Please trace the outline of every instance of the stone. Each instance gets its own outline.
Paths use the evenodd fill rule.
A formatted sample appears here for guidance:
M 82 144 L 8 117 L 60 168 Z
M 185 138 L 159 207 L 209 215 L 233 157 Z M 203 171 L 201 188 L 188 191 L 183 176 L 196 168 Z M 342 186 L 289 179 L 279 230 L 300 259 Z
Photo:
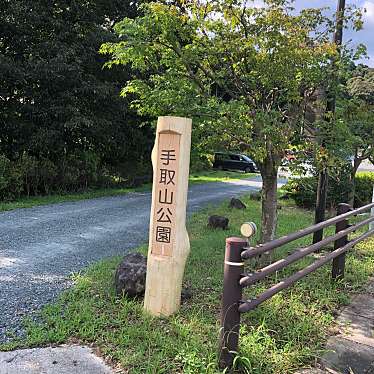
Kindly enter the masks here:
M 147 258 L 139 253 L 132 253 L 125 255 L 123 259 L 117 269 L 115 275 L 115 284 L 116 294 L 120 296 L 125 295 L 132 297 L 143 295 L 145 291 L 145 286 L 147 266 Z
M 261 196 L 262 196 L 260 191 L 256 191 L 258 192 L 254 192 L 250 194 L 250 199 L 253 200 L 257 201 L 261 201 Z
M 228 218 L 222 216 L 214 215 L 213 215 L 208 218 L 208 227 L 215 229 L 222 228 L 220 229 L 225 230 L 228 228 L 229 220 Z
M 232 198 L 229 205 L 229 208 L 242 209 L 246 209 L 246 205 L 239 199 L 235 198 Z

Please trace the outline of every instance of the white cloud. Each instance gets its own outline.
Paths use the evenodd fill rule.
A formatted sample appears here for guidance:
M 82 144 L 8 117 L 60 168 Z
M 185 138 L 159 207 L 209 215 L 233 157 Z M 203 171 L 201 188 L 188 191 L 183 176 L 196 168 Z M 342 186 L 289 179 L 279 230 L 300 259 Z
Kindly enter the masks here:
M 265 4 L 264 4 L 263 0 L 248 0 L 250 1 L 246 1 L 246 6 L 249 7 L 255 7 L 257 8 L 264 7 Z
M 364 20 L 365 24 L 374 24 L 374 2 L 372 1 L 365 1 L 362 7 L 366 9 L 366 13 L 364 13 Z

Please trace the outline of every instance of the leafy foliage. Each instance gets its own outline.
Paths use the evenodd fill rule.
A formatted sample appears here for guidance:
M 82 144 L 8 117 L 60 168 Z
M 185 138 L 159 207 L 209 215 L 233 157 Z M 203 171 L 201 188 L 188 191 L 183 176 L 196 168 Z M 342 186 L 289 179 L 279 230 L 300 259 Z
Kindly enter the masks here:
M 312 176 L 310 177 L 304 177 L 290 180 L 283 188 L 287 196 L 293 198 L 298 206 L 306 208 L 314 208 L 316 199 L 316 194 L 318 181 L 317 177 Z M 328 207 L 335 207 L 340 203 L 345 203 L 349 201 L 350 190 L 349 177 L 349 173 L 343 172 L 339 175 L 330 176 L 329 181 L 329 188 L 327 200 Z M 355 193 L 355 207 L 359 207 L 370 203 L 372 199 L 372 194 L 374 182 L 374 173 L 367 172 L 367 173 L 360 172 L 356 175 L 355 182 L 356 186 Z
M 121 42 L 104 44 L 100 51 L 113 57 L 107 66 L 130 65 L 144 75 L 129 80 L 121 92 L 123 96 L 133 98 L 132 105 L 141 115 L 157 116 L 166 114 L 194 117 L 194 142 L 200 149 L 239 148 L 245 149 L 255 159 L 263 178 L 263 240 L 268 240 L 275 236 L 276 216 L 276 185 L 277 171 L 286 150 L 292 144 L 299 144 L 305 141 L 305 112 L 306 104 L 316 89 L 325 86 L 328 80 L 331 61 L 336 55 L 336 47 L 329 39 L 333 24 L 320 9 L 307 9 L 296 15 L 292 10 L 292 0 L 267 0 L 265 7 L 251 7 L 245 0 L 217 0 L 213 1 L 153 2 L 142 6 L 143 16 L 133 19 L 126 18 L 114 26 Z
M 335 47 L 329 42 L 327 33 L 313 37 L 312 32 L 331 25 L 320 10 L 306 10 L 296 16 L 291 14 L 288 1 L 268 1 L 268 8 L 257 8 L 247 7 L 244 1 L 215 1 L 207 3 L 188 1 L 174 4 L 151 3 L 143 7 L 144 16 L 133 20 L 127 18 L 115 25 L 115 30 L 122 40 L 118 43 L 107 43 L 101 47 L 101 51 L 112 55 L 112 61 L 107 65 L 128 64 L 146 74 L 147 79 L 131 79 L 122 91 L 123 96 L 136 95 L 132 103 L 139 113 L 155 116 L 169 114 L 194 117 L 200 125 L 194 128 L 200 137 L 199 143 L 212 148 L 218 145 L 229 148 L 244 142 L 248 144 L 251 153 L 260 163 L 269 152 L 277 157 L 276 164 L 290 143 L 300 132 L 301 125 L 298 121 L 303 112 L 298 110 L 305 101 L 305 96 L 322 83 L 325 69 L 335 52 Z
M 41 0 L 36 1 L 16 0 L 0 2 L 0 127 L 0 154 L 12 161 L 22 163 L 21 169 L 31 168 L 29 173 L 33 173 L 35 162 L 43 165 L 45 190 L 74 184 L 69 175 L 82 173 L 82 167 L 101 169 L 112 168 L 116 172 L 129 157 L 140 163 L 149 158 L 152 133 L 149 127 L 139 127 L 141 121 L 133 111 L 129 110 L 127 101 L 119 97 L 121 81 L 128 80 L 132 73 L 129 69 L 101 69 L 106 59 L 97 52 L 103 41 L 118 40 L 111 30 L 111 25 L 125 15 L 133 18 L 139 13 L 134 1 L 106 1 L 92 0 L 86 2 L 61 0 L 52 2 Z M 88 184 L 96 182 L 92 176 L 85 179 Z M 42 176 L 28 175 L 33 180 Z M 31 188 L 30 194 L 38 193 Z

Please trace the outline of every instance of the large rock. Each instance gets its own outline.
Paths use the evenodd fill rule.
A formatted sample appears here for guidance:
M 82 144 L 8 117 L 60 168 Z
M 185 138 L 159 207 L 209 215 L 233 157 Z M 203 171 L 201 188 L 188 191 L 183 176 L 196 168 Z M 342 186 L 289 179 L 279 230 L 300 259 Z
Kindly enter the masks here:
M 235 198 L 232 198 L 229 205 L 229 208 L 242 209 L 246 209 L 246 205 L 239 199 Z
M 216 229 L 219 228 L 225 230 L 228 228 L 229 219 L 225 217 L 216 215 L 213 215 L 208 218 L 208 227 Z
M 262 195 L 260 191 L 255 191 L 257 192 L 252 192 L 250 195 L 250 199 L 253 200 L 257 201 L 261 201 Z
M 147 261 L 146 257 L 139 253 L 131 253 L 126 255 L 125 255 L 122 261 L 118 267 L 115 276 L 115 287 L 117 295 L 125 295 L 133 297 L 143 295 L 145 290 L 145 285 L 147 266 Z

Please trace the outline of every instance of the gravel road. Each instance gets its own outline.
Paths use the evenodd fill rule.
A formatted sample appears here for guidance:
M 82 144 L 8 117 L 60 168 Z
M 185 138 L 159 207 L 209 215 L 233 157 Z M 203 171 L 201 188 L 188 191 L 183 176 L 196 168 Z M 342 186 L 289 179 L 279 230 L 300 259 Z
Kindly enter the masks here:
M 0 213 L 0 343 L 9 340 L 8 333 L 13 332 L 17 334 L 21 333 L 20 320 L 26 315 L 28 316 L 45 304 L 55 299 L 60 292 L 69 286 L 69 275 L 86 267 L 92 263 L 103 258 L 126 253 L 126 251 L 147 241 L 151 193 L 130 193 L 125 195 L 49 205 Z M 230 183 L 212 183 L 191 186 L 189 193 L 188 208 L 189 214 L 208 204 L 214 204 L 232 196 L 259 189 L 261 185 L 260 178 L 254 177 L 249 179 Z

